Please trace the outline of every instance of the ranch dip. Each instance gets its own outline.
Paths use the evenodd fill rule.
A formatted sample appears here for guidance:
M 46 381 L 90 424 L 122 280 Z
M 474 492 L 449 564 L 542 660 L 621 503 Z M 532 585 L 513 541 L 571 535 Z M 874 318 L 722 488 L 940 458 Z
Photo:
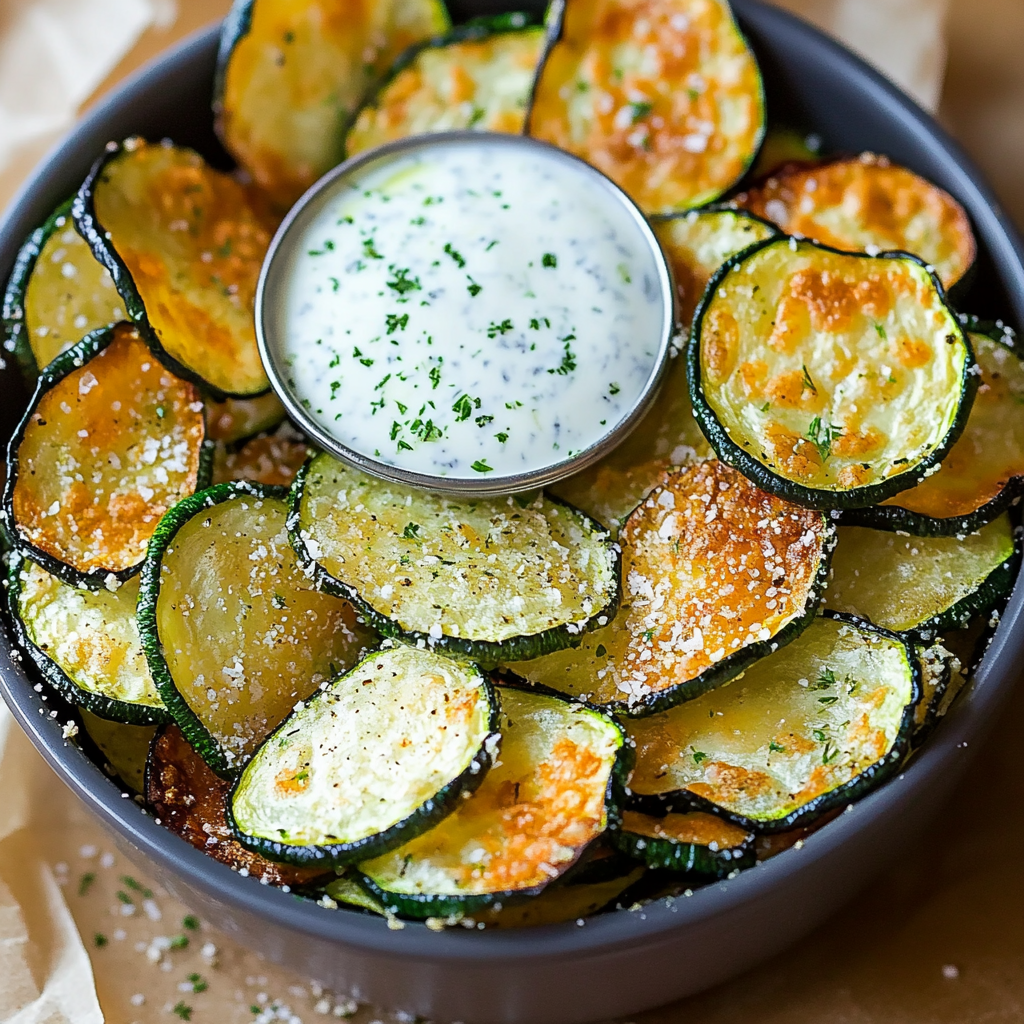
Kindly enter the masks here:
M 328 183 L 287 226 L 273 258 L 276 287 L 263 315 L 268 350 L 293 408 L 298 405 L 322 432 L 357 454 L 386 465 L 447 480 L 513 477 L 570 461 L 620 426 L 650 390 L 664 357 L 670 313 L 663 259 L 637 212 L 597 173 L 549 148 L 525 140 L 479 135 L 452 137 L 383 154 Z

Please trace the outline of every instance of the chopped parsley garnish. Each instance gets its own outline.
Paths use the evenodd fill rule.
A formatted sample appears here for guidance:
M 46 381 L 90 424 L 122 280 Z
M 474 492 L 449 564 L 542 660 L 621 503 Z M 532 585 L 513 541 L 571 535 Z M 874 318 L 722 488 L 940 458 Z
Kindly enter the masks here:
M 785 752 L 786 748 L 775 741 L 773 739 L 769 744 L 769 752 L 780 753 Z
M 487 331 L 488 338 L 494 339 L 497 336 L 506 334 L 514 329 L 511 319 L 505 319 L 499 324 L 492 321 Z
M 545 327 L 550 328 L 551 324 L 549 319 L 545 317 L 540 318 L 532 318 L 530 321 L 530 329 L 536 330 L 540 330 L 542 322 Z
M 202 976 L 194 972 L 188 975 L 188 982 L 191 984 L 193 993 L 199 994 L 207 990 L 209 986 L 207 981 L 201 977 Z
M 507 441 L 509 436 L 508 433 L 500 432 L 495 434 L 495 438 L 501 443 L 503 444 Z
M 693 759 L 696 765 L 700 765 L 704 761 L 708 759 L 709 755 L 702 751 L 693 750 Z
M 187 948 L 190 941 L 188 937 L 183 934 L 179 934 L 170 939 L 169 948 L 174 950 Z
M 354 347 L 353 352 L 353 357 L 357 359 L 364 366 L 369 367 L 374 364 L 374 359 L 369 357 L 365 357 L 358 347 Z M 332 390 L 336 390 L 334 384 L 332 384 Z M 338 382 L 338 386 L 340 386 L 340 382 Z
M 631 284 L 632 281 L 627 264 L 623 263 L 617 264 L 617 270 L 624 284 Z
M 837 680 L 833 671 L 829 668 L 825 668 L 820 673 L 814 687 L 816 689 L 825 689 L 836 685 Z
M 549 374 L 567 375 L 576 370 L 577 367 L 575 355 L 571 348 L 570 342 L 577 339 L 571 334 L 562 339 L 564 350 L 562 360 L 559 366 L 553 369 L 548 370 Z
M 806 436 L 814 445 L 818 452 L 823 463 L 827 461 L 831 455 L 834 442 L 843 435 L 843 431 L 839 428 L 823 421 L 820 416 L 815 416 L 810 422 Z
M 483 460 L 478 460 L 471 464 L 471 468 L 475 471 L 481 473 L 493 472 L 493 467 L 491 467 Z
M 613 382 L 609 386 L 609 395 L 614 396 L 620 393 L 621 389 L 619 385 Z
M 134 906 L 134 901 L 130 895 L 122 890 L 117 890 L 116 895 L 117 899 L 123 904 L 129 906 Z
M 817 389 L 813 381 L 805 364 L 802 364 L 802 382 L 805 390 L 808 390 L 817 395 Z
M 472 297 L 476 297 L 482 290 L 482 286 L 475 282 L 471 277 L 466 277 L 469 282 L 467 286 L 467 290 Z
M 824 696 L 818 698 L 818 702 L 824 705 L 828 706 L 837 702 L 839 698 L 836 696 Z
M 409 313 L 400 315 L 396 314 L 386 314 L 386 326 L 388 335 L 394 333 L 398 330 L 405 330 L 409 321 Z
M 442 430 L 435 425 L 429 417 L 426 421 L 416 418 L 410 426 L 410 429 L 419 440 L 426 442 L 439 440 L 443 435 Z M 403 444 L 400 440 L 399 447 L 401 448 Z
M 182 1001 L 179 1001 L 173 1008 L 173 1013 L 186 1022 L 191 1021 L 193 1010 L 193 1008 Z
M 518 401 L 512 402 L 505 402 L 505 408 L 510 410 L 522 407 L 522 403 Z
M 811 731 L 815 740 L 821 743 L 824 743 L 829 739 L 825 731 L 821 729 L 815 729 Z
M 371 236 L 363 240 L 363 250 L 365 257 L 377 260 L 385 258 L 375 249 L 375 239 Z
M 151 890 L 143 886 L 131 876 L 121 876 L 121 881 L 126 887 L 135 891 L 141 894 L 143 898 L 150 899 L 154 896 Z
M 413 522 L 409 522 L 405 527 L 402 534 L 403 538 L 411 540 L 419 539 L 420 526 Z
M 885 327 L 880 323 L 876 323 L 874 326 L 877 334 L 882 340 L 887 340 L 887 333 Z
M 456 413 L 456 421 L 461 422 L 467 419 L 471 416 L 474 409 L 478 409 L 481 404 L 480 398 L 472 399 L 464 393 L 455 402 L 452 407 L 452 411 Z
M 410 292 L 421 289 L 421 284 L 418 277 L 409 277 L 410 272 L 408 268 L 401 268 L 392 263 L 388 268 L 393 277 L 386 282 L 387 286 L 399 294 L 403 296 Z
M 452 247 L 451 243 L 446 243 L 444 247 L 444 252 L 449 255 L 460 269 L 464 268 L 466 264 L 464 257 L 456 250 Z
M 97 948 L 104 948 L 108 943 L 108 939 L 103 933 L 95 933 L 94 938 L 94 943 Z
M 402 426 L 398 421 L 394 421 L 390 430 L 390 440 L 394 441 L 402 431 Z
M 431 382 L 432 389 L 436 389 L 439 385 L 441 377 L 441 367 L 440 365 L 441 359 L 439 358 L 438 364 L 430 369 L 428 376 Z
M 392 375 L 389 373 L 380 381 L 375 385 L 374 390 L 379 390 L 385 386 L 387 382 L 391 379 Z
M 95 872 L 87 872 L 81 876 L 78 888 L 78 896 L 85 896 L 95 881 L 96 877 Z
M 552 253 L 545 253 L 542 258 L 542 265 L 546 268 L 557 268 L 557 257 Z
M 836 758 L 840 752 L 838 747 L 833 745 L 831 740 L 826 741 L 822 756 L 822 763 L 826 765 Z
M 647 101 L 629 102 L 632 123 L 634 124 L 646 117 L 653 111 L 653 104 Z

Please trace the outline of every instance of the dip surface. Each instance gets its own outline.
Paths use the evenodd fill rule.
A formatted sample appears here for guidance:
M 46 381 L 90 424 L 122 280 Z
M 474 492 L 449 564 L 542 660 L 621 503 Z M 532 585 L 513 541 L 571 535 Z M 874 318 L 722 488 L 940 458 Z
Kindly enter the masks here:
M 274 258 L 276 284 L 264 314 L 270 350 L 293 400 L 326 434 L 363 457 L 421 474 L 469 481 L 534 473 L 570 460 L 621 425 L 647 391 L 662 357 L 669 303 L 663 262 L 637 215 L 599 174 L 563 155 L 525 140 L 479 136 L 428 143 L 381 156 L 328 184 L 293 220 Z

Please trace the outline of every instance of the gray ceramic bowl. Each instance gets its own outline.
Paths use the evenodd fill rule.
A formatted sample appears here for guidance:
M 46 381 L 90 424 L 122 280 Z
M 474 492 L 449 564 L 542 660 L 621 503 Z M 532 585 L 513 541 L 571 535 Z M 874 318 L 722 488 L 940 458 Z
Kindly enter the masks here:
M 632 1013 L 711 986 L 774 954 L 819 923 L 902 850 L 945 799 L 1008 696 L 1024 655 L 1024 634 L 1019 629 L 1024 591 L 1019 583 L 971 689 L 904 772 L 792 851 L 685 899 L 597 917 L 585 922 L 503 933 L 431 932 L 419 924 L 391 932 L 382 920 L 343 911 L 332 912 L 241 877 L 173 837 L 130 801 L 75 747 L 63 742 L 58 721 L 41 712 L 41 699 L 1 638 L 0 691 L 45 759 L 112 832 L 126 855 L 146 865 L 171 892 L 219 928 L 272 959 L 358 997 L 439 1020 L 566 1024 Z M 763 64 L 772 111 L 813 127 L 833 150 L 881 150 L 943 186 L 966 205 L 982 247 L 968 311 L 1024 323 L 1024 251 L 991 192 L 961 152 L 930 119 L 861 61 L 803 23 L 751 0 L 734 0 L 734 6 Z M 106 141 L 137 133 L 192 144 L 212 159 L 226 161 L 211 132 L 209 102 L 218 32 L 213 28 L 188 41 L 131 80 L 91 113 L 37 172 L 0 224 L 0 279 L 5 278 L 21 240 L 62 200 L 74 191 Z M 27 399 L 15 368 L 0 372 L 0 429 L 8 436 Z M 488 5 L 463 1 L 461 13 L 478 13 Z

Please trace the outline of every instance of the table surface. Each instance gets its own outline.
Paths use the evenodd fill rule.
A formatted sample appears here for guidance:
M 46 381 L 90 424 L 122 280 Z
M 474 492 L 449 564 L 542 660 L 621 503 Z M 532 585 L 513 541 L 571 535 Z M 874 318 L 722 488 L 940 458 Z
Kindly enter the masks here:
M 635 1024 L 729 1024 L 756 1020 L 763 1024 L 1017 1024 L 1024 1019 L 1024 777 L 1020 755 L 1024 721 L 1024 687 L 1019 685 L 1012 703 L 943 814 L 913 850 L 848 907 L 802 943 L 749 974 L 698 997 L 638 1016 Z M 182 926 L 187 911 L 159 893 L 148 905 L 131 889 L 140 912 L 127 914 L 118 894 L 131 867 L 102 852 L 111 847 L 99 829 L 55 791 L 52 829 L 42 829 L 38 843 L 65 883 L 68 902 L 92 955 L 100 1001 L 110 1024 L 191 1019 L 197 1024 L 288 1019 L 293 1013 L 306 1021 L 346 1012 L 345 1001 L 259 961 L 203 923 L 198 933 Z M 952 0 L 949 29 L 950 59 L 940 116 L 989 176 L 1011 216 L 1024 226 L 1024 4 L 1019 0 Z M 171 29 L 150 30 L 97 92 L 97 97 L 164 48 L 227 10 L 229 0 L 179 0 L 179 16 Z M 5 204 L 40 155 L 36 150 L 0 173 L 0 205 Z M 371 1021 L 379 1015 L 363 1007 L 355 1019 Z

